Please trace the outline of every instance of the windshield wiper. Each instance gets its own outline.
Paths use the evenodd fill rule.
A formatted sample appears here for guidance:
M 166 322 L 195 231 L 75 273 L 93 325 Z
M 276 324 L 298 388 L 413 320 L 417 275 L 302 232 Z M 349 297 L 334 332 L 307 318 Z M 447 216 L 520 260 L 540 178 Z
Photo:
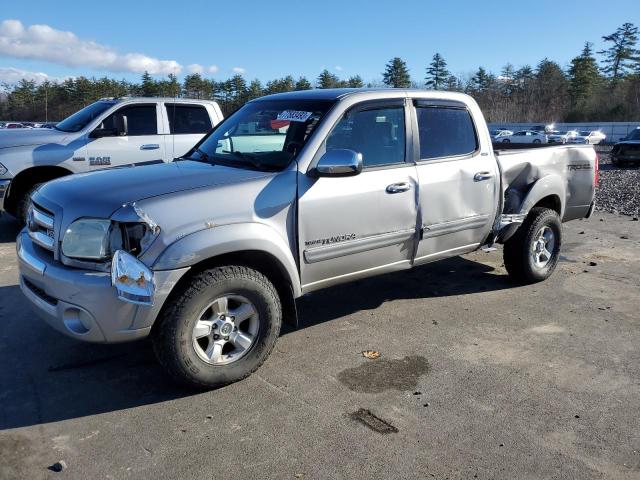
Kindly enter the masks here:
M 204 163 L 208 163 L 214 165 L 216 163 L 210 155 L 204 151 L 199 148 L 195 147 L 194 151 L 199 154 L 199 158 L 195 158 L 191 156 L 187 157 L 182 157 L 183 159 L 188 160 L 196 161 Z
M 258 170 L 265 170 L 266 166 L 250 154 L 237 151 L 229 151 L 223 150 L 223 153 L 227 153 L 233 155 L 240 160 L 242 164 L 246 165 Z

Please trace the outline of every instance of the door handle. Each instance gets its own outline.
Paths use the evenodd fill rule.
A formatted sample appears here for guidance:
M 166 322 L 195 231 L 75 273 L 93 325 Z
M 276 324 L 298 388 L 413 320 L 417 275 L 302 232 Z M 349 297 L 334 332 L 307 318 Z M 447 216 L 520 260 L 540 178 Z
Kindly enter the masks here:
M 397 183 L 391 184 L 386 187 L 386 192 L 392 194 L 405 192 L 410 190 L 411 189 L 411 185 L 409 183 L 405 182 L 401 182 Z
M 160 148 L 159 144 L 145 144 L 140 146 L 140 150 L 155 150 Z
M 493 173 L 488 171 L 483 171 L 481 172 L 477 172 L 474 176 L 474 181 L 481 181 L 489 179 L 493 177 Z

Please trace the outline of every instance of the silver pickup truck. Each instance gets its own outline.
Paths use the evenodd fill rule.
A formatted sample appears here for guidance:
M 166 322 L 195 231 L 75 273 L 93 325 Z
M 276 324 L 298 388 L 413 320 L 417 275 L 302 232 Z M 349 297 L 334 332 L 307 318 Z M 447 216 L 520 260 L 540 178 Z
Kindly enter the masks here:
M 21 288 L 38 314 L 57 330 L 74 338 L 92 342 L 121 342 L 151 336 L 160 362 L 175 379 L 204 389 L 234 382 L 252 373 L 264 362 L 274 346 L 283 321 L 296 322 L 295 298 L 322 288 L 383 273 L 407 269 L 503 242 L 506 269 L 517 282 L 530 283 L 547 279 L 557 265 L 561 242 L 561 223 L 592 214 L 598 161 L 593 146 L 563 146 L 495 151 L 483 116 L 474 99 L 462 94 L 409 90 L 342 89 L 295 92 L 268 96 L 250 102 L 225 120 L 183 157 L 171 163 L 136 169 L 114 169 L 66 177 L 47 183 L 33 193 L 27 225 L 17 239 Z

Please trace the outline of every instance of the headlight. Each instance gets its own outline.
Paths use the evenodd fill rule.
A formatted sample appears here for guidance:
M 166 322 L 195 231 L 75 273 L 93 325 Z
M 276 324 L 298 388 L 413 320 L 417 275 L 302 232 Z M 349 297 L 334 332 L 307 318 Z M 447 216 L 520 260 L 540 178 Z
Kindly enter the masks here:
M 8 170 L 7 169 L 1 162 L 0 165 L 0 177 L 5 174 L 6 174 Z
M 154 282 L 153 273 L 148 267 L 133 256 L 121 250 L 117 250 L 113 256 L 111 272 L 111 278 L 112 284 L 116 289 L 120 299 L 134 304 L 153 305 L 153 301 L 155 288 Z
M 67 229 L 64 235 L 62 243 L 62 252 L 66 257 L 91 260 L 105 260 L 110 254 L 110 245 L 109 245 L 111 225 L 111 221 L 103 219 L 81 219 L 72 223 Z
M 67 257 L 71 258 L 98 261 L 105 261 L 111 258 L 117 250 L 122 250 L 131 254 L 136 257 L 145 251 L 157 237 L 160 232 L 159 227 L 152 228 L 143 223 L 120 223 L 105 219 L 87 219 L 78 219 L 70 225 L 65 232 L 62 242 L 62 253 Z

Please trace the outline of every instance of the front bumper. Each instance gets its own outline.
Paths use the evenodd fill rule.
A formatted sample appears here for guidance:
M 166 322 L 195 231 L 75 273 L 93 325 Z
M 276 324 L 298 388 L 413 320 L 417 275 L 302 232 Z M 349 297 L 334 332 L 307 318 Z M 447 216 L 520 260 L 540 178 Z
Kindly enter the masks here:
M 9 189 L 9 187 L 11 180 L 7 179 L 3 180 L 0 180 L 0 215 L 4 210 L 4 205 L 5 199 Z
M 156 286 L 153 306 L 136 305 L 118 299 L 116 291 L 112 286 L 109 272 L 90 271 L 67 267 L 53 260 L 52 255 L 33 244 L 25 230 L 17 238 L 17 247 L 21 289 L 39 317 L 55 329 L 66 335 L 79 340 L 98 343 L 114 343 L 134 340 L 148 336 L 150 330 L 171 290 L 188 269 L 153 272 Z

